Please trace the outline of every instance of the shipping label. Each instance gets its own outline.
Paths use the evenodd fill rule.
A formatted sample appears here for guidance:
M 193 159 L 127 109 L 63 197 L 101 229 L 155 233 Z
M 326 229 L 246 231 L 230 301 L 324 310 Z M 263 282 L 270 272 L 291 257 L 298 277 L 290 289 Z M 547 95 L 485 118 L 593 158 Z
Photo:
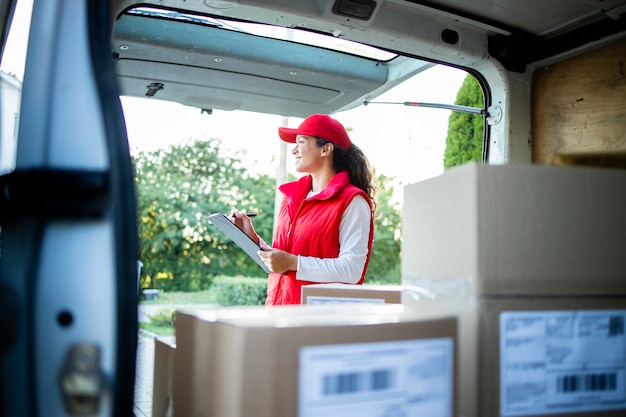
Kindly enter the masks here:
M 626 310 L 570 310 L 566 311 L 529 311 L 501 312 L 500 317 L 500 414 L 504 417 L 626 409 L 626 340 L 624 328 L 626 319 Z
M 307 296 L 307 304 L 339 304 L 362 303 L 367 303 L 384 304 L 385 300 L 381 298 L 367 298 L 345 297 L 323 296 Z
M 427 416 L 432 417 L 452 417 L 454 351 L 453 340 L 449 338 L 425 339 L 334 345 L 308 346 L 301 349 L 299 359 L 299 417 L 344 417 L 350 415 L 365 417 Z

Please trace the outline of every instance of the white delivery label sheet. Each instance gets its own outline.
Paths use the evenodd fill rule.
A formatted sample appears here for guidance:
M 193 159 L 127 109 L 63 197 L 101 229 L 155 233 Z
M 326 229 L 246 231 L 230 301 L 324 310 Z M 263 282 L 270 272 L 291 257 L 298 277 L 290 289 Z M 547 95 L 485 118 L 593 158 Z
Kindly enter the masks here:
M 451 338 L 426 339 L 331 345 L 309 346 L 301 349 L 299 359 L 299 417 L 343 417 L 348 416 L 371 417 L 396 416 L 411 417 L 452 417 L 453 385 L 453 342 Z
M 323 296 L 307 296 L 307 304 L 341 304 L 362 303 L 366 303 L 384 304 L 386 300 L 375 298 L 363 298 L 345 297 Z
M 580 310 L 576 311 L 537 311 L 501 312 L 500 317 L 500 413 L 503 417 L 626 409 L 626 389 L 625 382 L 626 360 L 626 347 L 625 332 L 626 310 Z

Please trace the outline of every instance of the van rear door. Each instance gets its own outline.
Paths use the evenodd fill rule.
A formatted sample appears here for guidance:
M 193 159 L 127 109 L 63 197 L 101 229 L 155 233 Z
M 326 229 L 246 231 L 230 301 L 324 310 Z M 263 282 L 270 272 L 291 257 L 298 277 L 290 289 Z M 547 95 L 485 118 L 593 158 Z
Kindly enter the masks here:
M 0 308 L 1 312 L 0 414 L 4 416 L 67 415 L 132 415 L 137 328 L 137 245 L 133 178 L 123 116 L 110 60 L 107 2 L 57 0 L 34 2 L 22 95 L 15 169 L 1 176 L 2 197 L 0 209 L 2 233 Z M 6 38 L 5 26 L 16 3 L 2 1 L 2 44 Z

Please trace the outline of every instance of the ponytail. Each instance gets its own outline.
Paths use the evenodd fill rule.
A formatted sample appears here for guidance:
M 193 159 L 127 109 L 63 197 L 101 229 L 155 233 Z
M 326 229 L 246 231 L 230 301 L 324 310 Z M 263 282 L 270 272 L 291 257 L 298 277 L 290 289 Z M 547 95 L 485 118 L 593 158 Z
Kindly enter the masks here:
M 378 187 L 369 161 L 360 148 L 353 143 L 347 151 L 333 143 L 334 148 L 333 155 L 333 167 L 336 172 L 347 171 L 350 179 L 350 183 L 365 192 L 369 197 L 372 209 L 372 213 L 375 213 L 378 206 L 377 201 Z M 322 138 L 316 137 L 316 145 L 320 147 L 330 142 Z

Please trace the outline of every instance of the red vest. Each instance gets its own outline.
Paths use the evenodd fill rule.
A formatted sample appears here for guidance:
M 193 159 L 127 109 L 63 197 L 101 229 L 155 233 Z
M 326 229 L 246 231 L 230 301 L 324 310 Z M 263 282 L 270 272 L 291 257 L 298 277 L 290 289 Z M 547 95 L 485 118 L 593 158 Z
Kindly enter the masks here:
M 296 181 L 284 184 L 278 188 L 285 195 L 280 210 L 272 247 L 294 254 L 322 258 L 336 258 L 339 254 L 339 231 L 342 214 L 356 195 L 361 195 L 369 202 L 369 197 L 365 192 L 350 184 L 348 173 L 344 171 L 336 174 L 326 188 L 316 196 L 306 199 L 307 194 L 311 190 L 312 176 L 306 176 Z M 301 303 L 301 287 L 314 282 L 296 280 L 296 271 L 288 271 L 284 273 L 270 273 L 268 279 L 268 294 L 266 305 L 297 304 Z M 367 259 L 358 285 L 363 283 L 369 261 L 373 239 L 373 216 L 370 216 L 370 230 Z M 341 283 L 341 276 L 336 280 Z

